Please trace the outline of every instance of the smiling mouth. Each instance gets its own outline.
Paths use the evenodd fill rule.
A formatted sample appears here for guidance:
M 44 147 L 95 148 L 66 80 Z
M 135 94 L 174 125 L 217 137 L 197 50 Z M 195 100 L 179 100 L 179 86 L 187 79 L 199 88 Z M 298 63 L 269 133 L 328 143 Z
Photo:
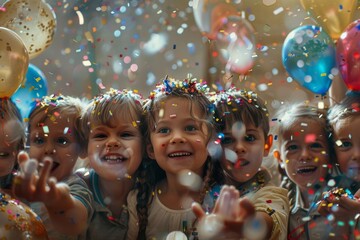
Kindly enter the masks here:
M 60 165 L 59 163 L 55 162 L 52 163 L 51 172 L 52 172 L 56 170 Z
M 128 159 L 123 156 L 117 155 L 108 155 L 110 156 L 106 156 L 102 158 L 102 161 L 104 161 L 108 163 L 119 163 L 123 162 L 127 160 Z
M 168 154 L 168 157 L 172 158 L 187 157 L 192 155 L 191 153 L 187 152 L 176 152 L 178 153 L 174 153 Z
M 304 167 L 297 170 L 297 174 L 310 174 L 316 171 L 317 169 L 318 168 L 314 166 L 310 166 L 308 167 Z

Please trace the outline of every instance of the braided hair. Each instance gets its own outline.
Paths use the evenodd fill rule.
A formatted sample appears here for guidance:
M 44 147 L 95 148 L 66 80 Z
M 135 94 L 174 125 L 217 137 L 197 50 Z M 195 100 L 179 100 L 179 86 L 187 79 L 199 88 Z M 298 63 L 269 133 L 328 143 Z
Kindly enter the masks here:
M 156 127 L 156 118 L 161 110 L 163 102 L 173 98 L 183 98 L 188 100 L 190 104 L 190 112 L 192 117 L 201 123 L 205 125 L 209 133 L 208 142 L 209 142 L 213 134 L 213 127 L 212 104 L 206 96 L 205 93 L 209 90 L 205 83 L 198 83 L 195 79 L 175 80 L 169 79 L 166 77 L 161 84 L 157 84 L 155 91 L 151 93 L 149 99 L 144 105 L 144 111 L 147 115 L 145 136 L 147 140 L 147 144 L 150 144 L 150 133 L 154 131 Z M 146 229 L 148 222 L 148 207 L 152 202 L 155 195 L 156 185 L 162 180 L 166 178 L 166 174 L 164 170 L 160 168 L 156 161 L 150 160 L 144 162 L 144 169 L 139 176 L 139 180 L 136 185 L 138 191 L 137 196 L 137 203 L 136 207 L 139 221 L 138 226 L 139 224 L 138 240 L 142 240 L 146 239 Z M 204 166 L 203 185 L 200 195 L 200 202 L 203 202 L 207 192 L 214 181 L 212 177 L 213 165 L 209 155 Z M 196 117 L 194 114 L 194 110 L 195 106 L 199 108 L 201 113 L 201 118 Z

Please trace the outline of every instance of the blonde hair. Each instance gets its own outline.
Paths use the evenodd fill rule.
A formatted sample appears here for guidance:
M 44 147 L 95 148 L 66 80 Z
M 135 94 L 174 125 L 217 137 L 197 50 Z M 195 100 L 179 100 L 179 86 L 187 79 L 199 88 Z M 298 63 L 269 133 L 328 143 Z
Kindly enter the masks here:
M 74 120 L 74 134 L 81 151 L 85 151 L 84 145 L 80 134 L 80 119 L 82 115 L 87 102 L 85 99 L 80 99 L 75 97 L 60 95 L 62 94 L 54 94 L 47 96 L 43 97 L 40 101 L 38 101 L 35 107 L 30 114 L 29 119 L 29 126 L 28 130 L 29 134 L 32 131 L 30 127 L 34 120 L 34 118 L 40 114 L 44 114 L 42 118 L 38 122 L 43 122 L 47 119 L 52 119 L 62 115 L 72 116 Z

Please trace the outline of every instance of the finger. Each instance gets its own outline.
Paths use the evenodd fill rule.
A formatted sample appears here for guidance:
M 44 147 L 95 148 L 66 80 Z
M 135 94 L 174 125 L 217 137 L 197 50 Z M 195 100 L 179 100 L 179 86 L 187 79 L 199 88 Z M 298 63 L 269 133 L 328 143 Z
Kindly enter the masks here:
M 330 212 L 329 213 L 328 203 L 325 201 L 320 201 L 318 206 L 317 211 L 323 216 L 327 216 Z
M 227 189 L 222 190 L 219 199 L 218 210 L 215 212 L 214 213 L 222 215 L 225 217 L 230 217 L 231 213 L 232 206 L 234 205 L 234 200 L 233 195 L 230 188 L 225 188 Z
M 33 159 L 30 159 L 25 162 L 24 162 L 23 166 L 23 170 L 22 170 L 24 175 L 24 179 L 31 181 L 32 176 L 36 175 L 36 172 L 38 165 L 37 161 Z
M 195 202 L 193 202 L 191 206 L 193 212 L 198 219 L 202 219 L 206 214 L 203 209 L 201 205 L 199 203 Z
M 360 203 L 359 201 L 355 199 L 351 199 L 346 196 L 341 196 L 338 202 L 339 202 L 339 205 L 345 209 L 346 209 L 355 213 L 359 213 L 360 211 Z
M 354 195 L 355 198 L 358 199 L 360 198 L 360 189 L 358 189 Z
M 20 169 L 22 170 L 24 168 L 24 164 L 29 160 L 30 160 L 30 158 L 28 154 L 24 151 L 20 151 L 22 152 L 19 152 L 17 160 L 19 164 Z
M 43 168 L 41 169 L 39 178 L 37 184 L 37 189 L 41 192 L 45 192 L 49 189 L 46 189 L 48 180 L 49 179 L 50 171 L 52 164 L 52 160 L 49 158 L 45 158 L 43 162 Z

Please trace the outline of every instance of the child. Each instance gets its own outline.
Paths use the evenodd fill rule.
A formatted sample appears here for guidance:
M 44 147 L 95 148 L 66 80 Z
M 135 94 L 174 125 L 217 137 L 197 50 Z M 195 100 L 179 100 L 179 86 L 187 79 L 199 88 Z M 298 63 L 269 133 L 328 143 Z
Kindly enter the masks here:
M 354 225 L 355 220 L 357 222 L 356 227 L 357 230 L 353 233 L 358 239 L 359 235 L 359 222 L 360 204 L 359 200 L 360 194 L 360 173 L 360 133 L 357 127 L 360 127 L 360 94 L 355 92 L 348 92 L 345 97 L 340 103 L 333 106 L 329 109 L 328 119 L 332 129 L 334 145 L 336 154 L 337 162 L 341 172 L 341 174 L 336 180 L 336 188 L 329 191 L 319 205 L 319 212 L 326 216 L 334 218 L 335 222 L 341 224 L 347 224 Z
M 51 95 L 43 98 L 36 106 L 29 116 L 29 143 L 30 147 L 29 152 L 30 157 L 25 153 L 19 154 L 19 163 L 21 167 L 21 174 L 15 178 L 14 192 L 17 196 L 26 200 L 32 202 L 31 206 L 44 222 L 51 239 L 71 239 L 75 238 L 84 231 L 90 218 L 92 210 L 91 206 L 92 198 L 91 194 L 88 190 L 84 181 L 73 173 L 74 166 L 79 156 L 84 156 L 84 152 L 78 132 L 79 126 L 79 121 L 83 110 L 84 104 L 80 99 L 68 96 L 56 95 Z M 35 171 L 39 165 L 39 174 Z M 57 184 L 57 181 L 62 183 Z
M 26 205 L 18 200 L 11 197 L 11 191 L 13 176 L 18 169 L 17 158 L 19 151 L 23 150 L 25 145 L 25 130 L 20 112 L 14 103 L 9 98 L 0 98 L 0 210 L 0 239 L 18 239 L 25 237 L 38 240 L 43 239 L 48 239 L 44 225 L 35 213 Z
M 235 186 L 239 192 L 241 197 L 247 197 L 254 205 L 256 212 L 256 218 L 265 224 L 265 229 L 263 238 L 270 239 L 285 239 L 286 237 L 289 205 L 288 207 L 287 190 L 273 186 L 270 182 L 271 176 L 265 168 L 261 167 L 263 158 L 267 156 L 270 150 L 272 143 L 272 137 L 269 133 L 269 122 L 267 109 L 264 103 L 254 92 L 231 88 L 226 91 L 209 96 L 210 99 L 215 102 L 217 115 L 217 133 L 224 153 L 221 159 L 220 163 L 223 170 L 223 183 Z
M 86 182 L 94 197 L 93 205 L 94 211 L 92 218 L 87 230 L 87 239 L 126 239 L 126 234 L 128 226 L 128 213 L 126 205 L 126 199 L 129 192 L 133 187 L 137 178 L 138 169 L 141 163 L 145 150 L 143 140 L 143 118 L 142 104 L 143 100 L 141 96 L 135 92 L 127 90 L 122 91 L 111 89 L 111 90 L 94 98 L 86 109 L 81 121 L 82 131 L 88 151 L 87 154 L 91 170 L 78 172 Z
M 194 201 L 206 204 L 205 195 L 211 183 L 211 174 L 212 166 L 207 149 L 207 145 L 212 135 L 212 105 L 204 94 L 207 90 L 207 85 L 198 83 L 194 80 L 172 81 L 165 79 L 151 95 L 145 107 L 147 115 L 147 152 L 151 162 L 147 166 L 145 180 L 139 185 L 137 190 L 130 192 L 128 199 L 130 217 L 128 235 L 128 240 L 141 239 L 165 239 L 171 231 L 181 231 L 186 235 L 190 235 L 189 231 L 194 230 L 195 224 L 195 216 L 191 210 L 191 202 Z
M 325 190 L 330 179 L 332 171 L 334 170 L 333 161 L 330 156 L 333 156 L 326 118 L 326 111 L 303 103 L 286 106 L 286 104 L 279 110 L 277 120 L 279 121 L 277 126 L 278 148 L 274 153 L 287 177 L 283 182 L 289 189 L 290 213 L 288 239 L 326 239 L 336 236 L 338 239 L 344 233 L 348 234 L 348 229 L 339 225 L 329 223 L 327 219 L 319 215 L 316 208 L 316 204 Z
M 0 187 L 4 193 L 5 192 L 11 195 L 11 188 L 13 176 L 13 172 L 17 171 L 18 167 L 17 160 L 17 156 L 20 151 L 24 149 L 25 139 L 25 130 L 21 115 L 15 104 L 9 99 L 2 98 L 0 101 L 0 167 Z

